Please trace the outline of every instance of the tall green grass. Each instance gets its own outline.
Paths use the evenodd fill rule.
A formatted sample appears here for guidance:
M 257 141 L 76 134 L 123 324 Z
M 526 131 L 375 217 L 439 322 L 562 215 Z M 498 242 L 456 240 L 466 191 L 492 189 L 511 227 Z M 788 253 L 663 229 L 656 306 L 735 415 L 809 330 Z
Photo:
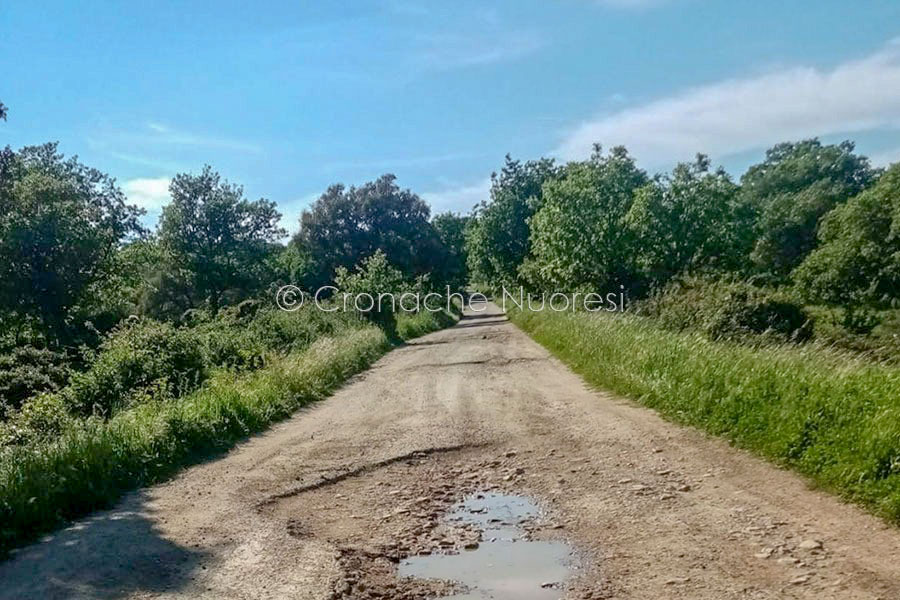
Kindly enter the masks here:
M 809 476 L 815 482 L 895 522 L 900 522 L 900 367 L 877 363 L 816 345 L 750 347 L 728 342 L 712 342 L 700 333 L 666 331 L 651 320 L 628 315 L 511 311 L 510 319 L 592 384 L 632 397 L 675 421 L 699 427 Z
M 183 466 L 215 453 L 285 417 L 309 402 L 322 399 L 353 374 L 365 369 L 392 346 L 382 330 L 371 325 L 341 332 L 334 337 L 321 337 L 304 351 L 284 356 L 258 371 L 247 373 L 220 370 L 196 391 L 178 400 L 142 403 L 105 421 L 97 417 L 75 421 L 54 439 L 0 449 L 0 555 L 66 521 L 110 505 L 128 490 L 165 479 Z M 454 318 L 442 313 L 429 316 L 399 315 L 398 326 L 403 333 L 420 335 L 450 324 Z

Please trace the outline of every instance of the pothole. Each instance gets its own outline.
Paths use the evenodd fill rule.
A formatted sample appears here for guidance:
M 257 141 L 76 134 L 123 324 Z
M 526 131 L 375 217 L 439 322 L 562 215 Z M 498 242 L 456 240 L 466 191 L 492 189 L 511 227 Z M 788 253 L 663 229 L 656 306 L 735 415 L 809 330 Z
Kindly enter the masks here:
M 540 509 L 532 500 L 524 496 L 491 492 L 475 493 L 453 506 L 446 518 L 449 524 L 474 527 L 480 530 L 480 542 L 467 544 L 464 550 L 455 554 L 434 554 L 410 557 L 401 561 L 398 567 L 399 576 L 421 579 L 453 581 L 462 585 L 467 591 L 447 597 L 458 600 L 468 599 L 521 600 L 554 600 L 559 597 L 559 590 L 571 574 L 573 549 L 566 542 L 531 540 L 528 532 L 540 514 Z

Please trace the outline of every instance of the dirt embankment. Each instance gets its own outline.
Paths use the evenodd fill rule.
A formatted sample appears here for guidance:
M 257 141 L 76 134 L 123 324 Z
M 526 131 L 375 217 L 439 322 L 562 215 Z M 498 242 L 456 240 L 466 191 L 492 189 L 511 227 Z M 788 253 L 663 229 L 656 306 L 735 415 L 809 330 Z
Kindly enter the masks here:
M 132 494 L 115 509 L 95 515 L 22 550 L 0 566 L 0 598 L 429 598 L 455 589 L 448 581 L 397 578 L 397 562 L 414 555 L 471 550 L 484 536 L 474 527 L 445 521 L 446 511 L 469 494 L 491 490 L 530 496 L 546 511 L 527 526 L 529 540 L 567 540 L 575 550 L 572 578 L 548 584 L 559 598 L 781 598 L 900 599 L 900 531 L 809 487 L 800 479 L 700 434 L 668 423 L 626 400 L 593 391 L 489 306 L 486 312 L 469 315 L 457 327 L 432 334 L 391 353 L 332 397 L 244 444 L 225 457 L 187 470 L 173 481 Z

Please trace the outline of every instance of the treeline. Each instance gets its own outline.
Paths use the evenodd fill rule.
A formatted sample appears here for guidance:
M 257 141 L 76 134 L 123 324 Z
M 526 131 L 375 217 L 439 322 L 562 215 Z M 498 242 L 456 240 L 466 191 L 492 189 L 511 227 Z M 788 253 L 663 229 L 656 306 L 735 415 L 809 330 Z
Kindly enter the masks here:
M 19 410 L 29 398 L 63 389 L 102 367 L 117 352 L 121 359 L 112 370 L 140 372 L 108 389 L 118 405 L 162 381 L 169 394 L 185 386 L 183 379 L 198 380 L 200 358 L 188 356 L 198 347 L 197 335 L 207 336 L 206 357 L 211 366 L 259 363 L 262 349 L 279 346 L 272 330 L 226 357 L 221 346 L 236 342 L 211 339 L 234 329 L 234 322 L 262 311 L 260 331 L 276 322 L 274 292 L 287 282 L 311 289 L 337 281 L 360 288 L 389 284 L 410 289 L 459 289 L 467 278 L 462 250 L 463 218 L 448 213 L 431 219 L 428 205 L 415 194 L 398 186 L 392 174 L 358 187 L 331 186 L 301 217 L 298 233 L 287 243 L 274 202 L 246 199 L 242 187 L 229 183 L 208 166 L 198 174 L 180 174 L 171 179 L 170 200 L 152 232 L 141 224 L 142 210 L 131 204 L 110 176 L 59 153 L 55 143 L 13 150 L 8 147 L 0 152 L 0 421 Z M 84 414 L 109 412 L 111 401 L 71 400 L 72 407 Z M 391 337 L 397 336 L 395 315 L 358 314 L 384 327 Z M 145 358 L 126 369 L 125 349 Z M 182 337 L 186 348 L 171 348 Z
M 492 181 L 489 199 L 477 207 L 465 235 L 472 281 L 484 286 L 521 285 L 535 293 L 561 291 L 626 292 L 636 310 L 662 318 L 677 328 L 699 326 L 718 338 L 765 332 L 800 341 L 814 335 L 856 343 L 880 326 L 878 346 L 896 341 L 893 331 L 900 323 L 892 311 L 900 301 L 900 165 L 878 170 L 848 142 L 829 146 L 815 139 L 775 145 L 736 182 L 721 168 L 713 169 L 708 158 L 699 154 L 694 162 L 678 164 L 671 172 L 649 176 L 621 146 L 604 153 L 598 145 L 589 159 L 560 165 L 547 158 L 524 162 L 509 159 Z
M 467 280 L 463 240 L 465 219 L 449 213 L 432 218 L 427 204 L 388 175 L 358 187 L 332 186 L 302 215 L 297 233 L 288 241 L 274 202 L 248 199 L 240 186 L 228 182 L 210 167 L 173 177 L 169 189 L 170 199 L 153 231 L 142 225 L 143 210 L 129 202 L 112 177 L 61 154 L 53 143 L 0 152 L 0 554 L 65 521 L 110 504 L 127 490 L 165 478 L 180 466 L 224 448 L 327 393 L 399 342 L 455 322 L 454 311 L 398 313 L 391 309 L 321 311 L 309 303 L 295 313 L 279 309 L 275 292 L 286 283 L 312 290 L 329 283 L 351 293 L 458 290 Z

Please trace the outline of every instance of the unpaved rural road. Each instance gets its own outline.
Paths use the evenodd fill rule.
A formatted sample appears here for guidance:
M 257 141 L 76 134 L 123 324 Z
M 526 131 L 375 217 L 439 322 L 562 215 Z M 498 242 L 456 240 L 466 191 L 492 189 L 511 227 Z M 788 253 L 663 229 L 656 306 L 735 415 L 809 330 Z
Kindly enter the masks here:
M 435 549 L 459 550 L 479 533 L 450 525 L 441 517 L 451 504 L 476 491 L 495 490 L 528 495 L 547 511 L 529 530 L 533 540 L 567 540 L 575 550 L 573 577 L 553 586 L 556 598 L 780 598 L 900 599 L 900 531 L 809 487 L 800 479 L 692 430 L 673 425 L 629 401 L 591 389 L 488 304 L 488 310 L 390 353 L 328 400 L 303 411 L 219 459 L 187 469 L 173 481 L 130 494 L 114 510 L 99 513 L 22 550 L 0 566 L 0 598 L 292 598 L 426 598 L 449 587 L 438 581 L 396 578 L 397 559 Z

